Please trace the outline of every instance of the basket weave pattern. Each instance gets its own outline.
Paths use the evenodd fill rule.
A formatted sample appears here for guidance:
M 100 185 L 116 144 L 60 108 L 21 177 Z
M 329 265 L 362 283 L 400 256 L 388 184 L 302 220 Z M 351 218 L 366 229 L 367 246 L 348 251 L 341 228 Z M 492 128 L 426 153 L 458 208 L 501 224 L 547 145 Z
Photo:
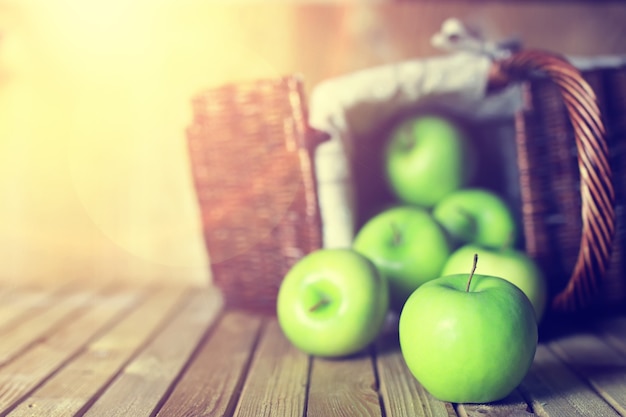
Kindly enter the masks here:
M 294 76 L 276 80 L 267 80 L 229 85 L 205 91 L 193 100 L 194 119 L 187 132 L 192 171 L 202 218 L 204 238 L 211 265 L 213 282 L 222 289 L 228 305 L 266 313 L 274 313 L 276 293 L 284 275 L 295 262 L 305 254 L 321 246 L 321 229 L 312 161 L 313 137 L 307 128 L 301 81 Z
M 623 237 L 616 236 L 615 197 L 613 173 L 605 124 L 595 92 L 582 74 L 561 57 L 547 52 L 525 51 L 502 63 L 502 70 L 514 79 L 525 80 L 526 106 L 516 119 L 518 160 L 523 207 L 522 211 L 527 252 L 539 261 L 551 282 L 559 291 L 553 298 L 552 308 L 556 311 L 569 312 L 584 309 L 596 301 L 603 290 L 606 295 L 607 283 L 613 283 L 613 288 L 622 287 L 614 295 L 626 296 L 623 292 L 623 269 L 615 265 L 613 253 L 614 243 Z M 609 277 L 609 268 L 614 275 Z

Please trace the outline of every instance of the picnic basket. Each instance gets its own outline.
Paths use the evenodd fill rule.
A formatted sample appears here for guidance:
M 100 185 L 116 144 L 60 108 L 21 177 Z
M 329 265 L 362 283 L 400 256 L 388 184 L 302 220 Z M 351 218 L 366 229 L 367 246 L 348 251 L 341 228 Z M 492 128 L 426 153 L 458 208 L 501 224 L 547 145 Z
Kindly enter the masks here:
M 513 83 L 522 86 L 524 106 L 514 117 L 515 143 L 524 249 L 539 263 L 549 280 L 552 312 L 571 313 L 591 309 L 620 308 L 626 300 L 623 226 L 620 216 L 624 201 L 626 118 L 626 67 L 615 67 L 580 71 L 561 56 L 545 51 L 521 50 L 504 59 L 494 61 L 489 78 L 489 88 L 497 89 Z M 282 78 L 261 80 L 226 85 L 200 92 L 193 100 L 193 119 L 187 133 L 192 174 L 200 210 L 205 244 L 209 255 L 213 282 L 223 291 L 228 306 L 273 314 L 278 287 L 289 268 L 305 254 L 322 247 L 321 224 L 313 153 L 325 136 L 307 125 L 307 103 L 301 77 L 287 76 Z

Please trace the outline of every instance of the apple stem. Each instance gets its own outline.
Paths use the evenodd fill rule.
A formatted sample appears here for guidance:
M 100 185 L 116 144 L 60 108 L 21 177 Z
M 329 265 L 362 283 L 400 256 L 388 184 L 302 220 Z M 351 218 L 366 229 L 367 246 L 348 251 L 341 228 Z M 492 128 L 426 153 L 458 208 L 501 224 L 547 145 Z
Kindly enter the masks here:
M 474 237 L 477 233 L 478 226 L 476 218 L 467 210 L 461 207 L 456 207 L 457 212 L 461 215 L 468 221 L 472 237 Z
M 401 240 L 401 234 L 399 229 L 396 223 L 392 222 L 391 221 L 391 226 L 393 233 L 393 244 L 396 245 L 400 244 Z
M 475 272 L 477 265 L 478 258 L 478 254 L 476 252 L 474 255 L 473 262 L 473 266 L 469 276 L 466 288 L 466 292 L 469 292 L 470 289 L 471 281 Z
M 317 310 L 325 305 L 329 303 L 330 300 L 327 298 L 323 296 L 322 296 L 318 302 L 312 306 L 310 307 L 309 312 L 313 312 Z
M 406 151 L 410 150 L 415 146 L 415 142 L 412 137 L 413 132 L 409 129 L 407 129 L 407 133 L 406 134 L 402 136 L 401 144 L 402 148 Z

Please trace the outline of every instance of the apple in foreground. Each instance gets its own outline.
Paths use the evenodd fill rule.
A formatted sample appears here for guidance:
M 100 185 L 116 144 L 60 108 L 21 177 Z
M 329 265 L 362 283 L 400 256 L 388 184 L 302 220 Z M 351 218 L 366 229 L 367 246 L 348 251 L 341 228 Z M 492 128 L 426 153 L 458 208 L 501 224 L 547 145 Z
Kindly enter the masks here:
M 541 321 L 545 310 L 548 292 L 546 280 L 542 272 L 534 260 L 524 252 L 510 248 L 492 250 L 474 245 L 465 245 L 453 252 L 443 268 L 442 275 L 458 274 L 467 270 L 467 260 L 477 253 L 481 261 L 477 266 L 476 272 L 482 275 L 492 275 L 499 276 L 514 284 L 524 292 L 533 306 L 537 322 Z
M 415 291 L 407 301 L 400 315 L 399 330 L 401 352 L 409 369 L 426 390 L 439 400 L 457 403 L 487 403 L 503 399 L 515 389 L 526 375 L 533 361 L 537 345 L 538 331 L 532 306 L 524 293 L 511 283 L 501 278 L 475 274 L 460 274 L 438 278 L 423 285 Z
M 466 185 L 471 178 L 474 165 L 472 154 L 465 134 L 455 123 L 441 116 L 429 115 L 421 115 L 409 118 L 400 123 L 391 131 L 384 150 L 385 177 L 392 193 L 403 203 L 430 208 L 449 193 Z
M 294 264 L 282 281 L 277 298 L 277 319 L 284 334 L 297 348 L 311 355 L 330 357 L 346 356 L 362 350 L 376 338 L 382 329 L 388 309 L 388 285 L 371 261 L 350 249 L 320 249 L 307 255 Z
M 402 206 L 397 206 L 382 211 L 367 221 L 358 232 L 353 243 L 353 249 L 362 254 L 372 261 L 387 280 L 389 286 L 390 306 L 394 311 L 400 312 L 404 303 L 411 293 L 422 284 L 439 276 L 451 252 L 450 246 L 443 230 L 428 212 L 418 207 Z
M 514 217 L 506 202 L 495 193 L 489 190 L 478 188 L 467 188 L 450 193 L 433 208 L 433 216 L 444 228 L 453 240 L 461 244 L 468 243 L 473 243 L 484 247 L 499 248 L 512 245 L 516 239 L 517 229 Z

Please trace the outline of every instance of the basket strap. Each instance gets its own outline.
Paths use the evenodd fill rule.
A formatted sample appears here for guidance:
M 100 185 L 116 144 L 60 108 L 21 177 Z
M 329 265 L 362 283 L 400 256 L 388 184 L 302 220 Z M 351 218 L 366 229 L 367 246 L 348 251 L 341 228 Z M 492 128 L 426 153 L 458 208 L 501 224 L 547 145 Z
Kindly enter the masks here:
M 615 199 L 605 129 L 595 94 L 577 69 L 561 56 L 549 52 L 533 50 L 523 50 L 498 63 L 499 70 L 512 81 L 528 80 L 537 72 L 546 75 L 558 86 L 574 131 L 580 179 L 582 230 L 580 246 L 576 262 L 568 283 L 564 289 L 553 298 L 552 307 L 555 311 L 570 312 L 588 306 L 598 292 L 609 265 L 612 244 L 615 231 Z

